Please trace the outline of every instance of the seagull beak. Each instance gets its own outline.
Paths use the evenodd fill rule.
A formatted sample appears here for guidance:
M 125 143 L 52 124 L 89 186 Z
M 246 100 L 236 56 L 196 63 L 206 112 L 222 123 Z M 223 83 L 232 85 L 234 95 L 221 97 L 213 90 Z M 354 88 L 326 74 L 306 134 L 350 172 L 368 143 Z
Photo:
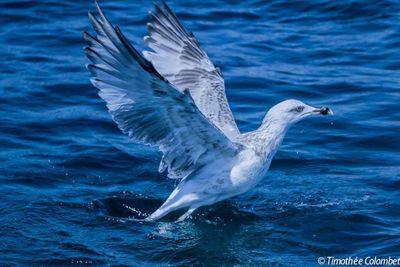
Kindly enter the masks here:
M 331 115 L 335 114 L 333 112 L 330 108 L 326 107 L 323 107 L 315 109 L 314 108 L 313 113 L 314 113 L 322 115 Z

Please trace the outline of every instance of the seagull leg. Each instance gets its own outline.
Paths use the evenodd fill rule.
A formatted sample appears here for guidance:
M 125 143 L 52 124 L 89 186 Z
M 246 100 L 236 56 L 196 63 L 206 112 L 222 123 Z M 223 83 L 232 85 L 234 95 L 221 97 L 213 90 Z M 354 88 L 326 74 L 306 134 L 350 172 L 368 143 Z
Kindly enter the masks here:
M 176 222 L 181 222 L 191 215 L 196 209 L 196 207 L 193 207 L 189 208 L 189 210 L 181 216 L 180 216 Z

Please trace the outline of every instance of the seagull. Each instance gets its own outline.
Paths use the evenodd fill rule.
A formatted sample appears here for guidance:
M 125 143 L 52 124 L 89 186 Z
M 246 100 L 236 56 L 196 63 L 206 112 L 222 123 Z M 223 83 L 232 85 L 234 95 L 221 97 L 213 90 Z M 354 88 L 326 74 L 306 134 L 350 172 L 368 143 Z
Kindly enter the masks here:
M 144 220 L 151 221 L 158 220 L 173 211 L 180 210 L 186 211 L 177 221 L 182 221 L 191 215 L 199 207 L 210 205 L 246 192 L 258 184 L 266 174 L 272 160 L 289 128 L 297 122 L 311 116 L 334 114 L 328 107 L 315 108 L 295 99 L 286 100 L 275 105 L 267 112 L 259 128 L 251 132 L 241 133 L 235 121 L 227 100 L 223 76 L 219 68 L 213 64 L 193 34 L 187 31 L 167 4 L 163 1 L 155 5 L 155 12 L 149 12 L 148 35 L 143 39 L 149 49 L 140 54 L 127 39 L 118 26 L 112 26 L 95 0 L 97 14 L 87 13 L 96 34 L 92 35 L 85 31 L 83 36 L 88 46 L 83 50 L 91 63 L 87 65 L 93 86 L 99 89 L 99 95 L 105 102 L 110 114 L 122 132 L 126 134 L 134 142 L 158 148 L 162 152 L 162 156 L 158 171 L 167 173 L 168 178 L 179 179 L 179 183 L 164 203 Z

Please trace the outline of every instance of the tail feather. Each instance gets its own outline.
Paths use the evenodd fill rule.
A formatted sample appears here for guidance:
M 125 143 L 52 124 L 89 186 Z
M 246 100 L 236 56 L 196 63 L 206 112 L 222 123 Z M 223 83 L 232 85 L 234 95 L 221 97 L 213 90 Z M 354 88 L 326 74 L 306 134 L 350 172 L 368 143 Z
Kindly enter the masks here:
M 147 221 L 155 221 L 160 219 L 165 216 L 169 213 L 179 208 L 170 208 L 161 206 L 159 209 L 158 209 L 145 219 Z
M 165 216 L 171 212 L 175 211 L 181 208 L 183 208 L 189 205 L 189 203 L 186 203 L 181 200 L 183 199 L 175 199 L 176 195 L 175 193 L 174 195 L 175 190 L 160 208 L 159 208 L 148 217 L 145 219 L 148 221 L 154 221 L 159 219 Z

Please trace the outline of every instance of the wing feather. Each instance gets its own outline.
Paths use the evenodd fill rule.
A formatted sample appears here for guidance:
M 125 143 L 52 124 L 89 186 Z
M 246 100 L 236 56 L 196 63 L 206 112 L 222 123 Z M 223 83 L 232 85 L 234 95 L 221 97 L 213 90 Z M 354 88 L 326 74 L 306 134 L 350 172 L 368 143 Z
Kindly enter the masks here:
M 91 74 L 91 83 L 98 88 L 100 97 L 104 99 L 113 119 L 117 123 L 118 127 L 134 141 L 158 147 L 163 154 L 159 169 L 160 173 L 167 169 L 169 178 L 182 178 L 186 177 L 197 168 L 207 163 L 215 157 L 222 157 L 236 154 L 239 146 L 232 142 L 200 112 L 189 93 L 185 91 L 179 91 L 159 74 L 150 62 L 143 57 L 129 42 L 118 27 L 114 27 L 107 19 L 96 2 L 97 11 L 99 19 L 89 12 L 89 18 L 96 33 L 96 37 L 84 32 L 84 38 L 89 46 L 84 51 L 91 63 L 86 66 Z
M 178 19 L 166 3 L 162 1 L 161 6 L 155 5 L 155 13 L 149 12 L 150 21 L 147 25 L 149 35 L 144 38 L 145 43 L 154 51 L 144 51 L 144 56 L 154 65 L 158 72 L 176 87 L 179 91 L 189 90 L 199 110 L 233 141 L 240 133 L 238 129 L 226 98 L 224 81 L 219 69 L 215 67 L 208 57 L 206 53 L 201 49 L 197 40 L 191 32 L 187 32 Z

